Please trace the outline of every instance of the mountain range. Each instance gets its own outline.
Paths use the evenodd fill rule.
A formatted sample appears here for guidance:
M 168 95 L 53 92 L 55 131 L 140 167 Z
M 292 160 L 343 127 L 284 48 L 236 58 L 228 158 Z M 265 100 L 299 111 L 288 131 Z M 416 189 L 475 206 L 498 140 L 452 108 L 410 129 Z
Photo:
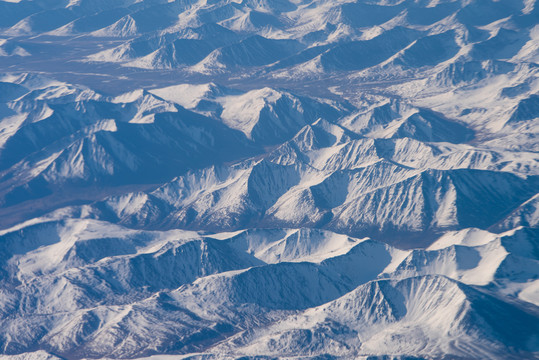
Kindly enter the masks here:
M 539 354 L 539 7 L 534 0 L 37 0 L 0 0 L 0 357 L 12 360 L 105 359 L 536 359 Z

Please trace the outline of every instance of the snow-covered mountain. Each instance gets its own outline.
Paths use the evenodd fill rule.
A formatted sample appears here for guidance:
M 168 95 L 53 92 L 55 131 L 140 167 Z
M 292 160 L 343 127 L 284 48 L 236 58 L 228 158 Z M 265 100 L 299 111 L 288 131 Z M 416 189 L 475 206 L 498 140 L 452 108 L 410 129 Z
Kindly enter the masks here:
M 382 349 L 391 347 L 408 354 L 436 357 L 442 354 L 455 356 L 509 358 L 528 357 L 535 351 L 537 286 L 526 280 L 538 277 L 537 229 L 521 228 L 500 234 L 474 229 L 447 233 L 427 249 L 401 250 L 367 238 L 359 239 L 315 229 L 259 229 L 209 235 L 179 230 L 161 231 L 139 231 L 93 220 L 53 220 L 42 218 L 2 232 L 3 314 L 2 346 L 7 353 L 36 344 L 55 355 L 102 357 L 129 357 L 170 351 L 184 353 L 203 349 L 217 358 L 223 355 L 316 355 L 328 353 L 344 357 L 384 353 Z M 28 330 L 14 341 L 10 333 L 23 328 Z
M 539 355 L 539 7 L 536 0 L 241 0 L 0 0 L 0 357 L 8 359 L 428 359 L 536 359 Z

